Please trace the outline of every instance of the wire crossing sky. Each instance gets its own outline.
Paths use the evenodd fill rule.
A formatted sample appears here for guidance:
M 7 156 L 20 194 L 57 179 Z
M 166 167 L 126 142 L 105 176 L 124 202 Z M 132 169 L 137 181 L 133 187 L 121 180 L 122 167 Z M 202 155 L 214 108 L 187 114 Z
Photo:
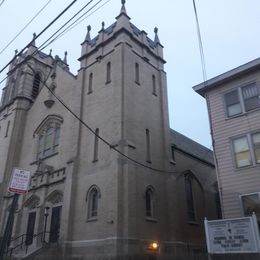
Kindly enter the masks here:
M 144 0 L 140 1 L 134 0 L 126 0 L 126 10 L 132 21 L 139 29 L 146 31 L 151 39 L 154 39 L 154 26 L 158 27 L 158 36 L 164 48 L 165 70 L 167 74 L 170 124 L 172 128 L 206 146 L 211 148 L 206 101 L 192 90 L 192 86 L 203 82 L 195 16 L 194 11 L 193 0 Z M 196 6 L 199 22 L 204 55 L 208 79 L 243 64 L 260 56 L 260 18 L 259 14 L 260 6 L 260 0 L 210 0 L 196 0 Z M 64 51 L 68 50 L 68 62 L 73 73 L 77 73 L 79 66 L 78 60 L 81 50 L 81 44 L 86 36 L 87 26 L 91 24 L 91 38 L 95 37 L 100 29 L 103 20 L 106 28 L 113 23 L 121 8 L 121 0 L 112 0 L 63 36 L 48 46 L 52 51 L 53 56 L 58 55 L 63 58 Z M 2 50 L 38 11 L 46 4 L 49 0 L 26 0 L 22 1 L 14 0 L 0 1 L 0 31 L 1 35 L 0 50 Z M 69 4 L 72 0 L 52 0 L 51 2 L 6 50 L 0 55 L 0 69 L 13 58 L 15 49 L 21 50 L 26 44 L 32 40 L 32 34 L 39 31 L 50 22 Z M 78 10 L 85 4 L 86 0 L 78 0 L 74 7 L 47 32 L 35 41 L 38 47 L 47 39 Z M 7 69 L 0 76 L 0 82 L 6 75 Z M 44 52 L 49 53 L 47 47 Z M 1 84 L 0 89 L 5 85 Z

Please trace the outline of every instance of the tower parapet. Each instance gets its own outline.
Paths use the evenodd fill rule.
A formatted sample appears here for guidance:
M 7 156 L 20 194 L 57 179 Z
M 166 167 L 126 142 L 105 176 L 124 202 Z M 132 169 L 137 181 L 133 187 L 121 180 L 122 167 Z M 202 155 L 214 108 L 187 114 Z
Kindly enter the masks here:
M 140 51 L 139 55 L 141 55 L 144 60 L 149 60 L 147 53 L 153 56 L 157 59 L 161 61 L 160 65 L 157 64 L 161 70 L 163 69 L 163 65 L 165 61 L 163 57 L 163 47 L 159 40 L 158 33 L 158 28 L 155 27 L 155 36 L 154 40 L 148 37 L 146 32 L 137 28 L 134 24 L 130 22 L 131 18 L 127 14 L 125 6 L 125 1 L 122 1 L 122 6 L 119 14 L 116 18 L 116 22 L 104 29 L 104 22 L 102 22 L 102 29 L 98 33 L 98 35 L 91 39 L 90 34 L 91 27 L 88 26 L 87 34 L 84 41 L 81 45 L 82 45 L 82 49 L 81 56 L 79 60 L 81 63 L 81 67 L 85 67 L 89 64 L 88 57 L 96 52 L 96 58 L 100 58 L 104 55 L 103 50 L 103 46 L 109 42 L 116 39 L 119 43 L 123 39 L 117 36 L 122 32 L 123 32 L 133 41 L 139 46 Z M 127 38 L 124 39 L 127 40 Z

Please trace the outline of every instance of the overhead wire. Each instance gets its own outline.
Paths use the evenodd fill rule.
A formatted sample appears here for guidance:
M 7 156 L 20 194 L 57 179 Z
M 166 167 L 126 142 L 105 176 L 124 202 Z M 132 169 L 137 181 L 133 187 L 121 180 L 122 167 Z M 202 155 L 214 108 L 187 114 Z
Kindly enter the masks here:
M 18 64 L 19 66 L 23 64 L 39 52 L 45 48 L 50 44 L 52 43 L 51 41 L 49 44 L 46 44 L 46 43 L 52 39 L 50 38 L 52 38 L 64 27 L 72 20 L 81 12 L 92 2 L 94 1 L 92 0 L 91 0 L 86 4 L 85 4 L 83 8 L 82 8 L 66 22 L 54 33 L 42 44 L 41 45 L 38 49 L 33 52 L 30 57 L 28 56 L 22 61 Z M 39 37 L 39 35 L 37 35 L 25 48 L 16 55 L 15 56 L 5 67 L 5 68 L 16 59 L 16 57 L 20 55 L 35 39 Z M 4 82 L 8 77 L 8 74 L 5 78 L 0 81 L 0 84 Z M 100 0 L 99 2 L 103 1 L 104 0 Z M 44 47 L 44 43 L 46 45 Z M 2 72 L 1 70 L 0 73 Z M 91 10 L 90 8 L 89 10 Z
M 0 70 L 0 75 L 15 59 L 23 53 L 26 48 L 27 48 L 38 38 L 50 27 L 65 13 L 79 0 L 73 0 L 67 7 L 46 26 L 39 34 L 35 36 L 33 40 L 32 40 L 17 54 Z
M 87 13 L 87 12 L 82 15 L 82 16 L 75 21 L 69 26 L 65 29 L 50 42 L 51 43 L 57 40 L 63 36 L 71 30 L 73 29 L 82 22 L 90 16 L 96 12 L 105 5 L 112 0 L 107 0 L 106 2 L 97 8 L 92 12 L 88 15 L 80 20 L 81 17 Z M 97 5 L 96 3 L 95 7 Z
M 93 134 L 111 149 L 115 151 L 122 156 L 130 161 L 134 162 L 136 164 L 154 171 L 164 173 L 178 173 L 175 171 L 168 171 L 152 167 L 140 162 L 135 159 L 128 156 L 124 153 L 118 149 L 113 145 L 105 139 L 100 135 L 98 134 L 85 122 L 74 112 L 68 107 L 62 99 L 55 94 L 55 93 L 46 83 L 47 80 L 42 81 L 41 79 L 41 81 L 48 90 L 61 104 L 64 108 L 68 111 L 85 127 Z M 26 65 L 35 73 L 36 72 L 33 67 L 29 64 Z
M 2 0 L 1 4 L 0 2 L 0 8 L 2 5 L 5 1 L 6 0 Z
M 15 36 L 15 37 L 12 38 L 0 52 L 0 55 L 15 41 L 28 26 L 34 21 L 45 8 L 49 5 L 52 0 L 49 0 L 33 17 L 31 19 Z
M 200 26 L 198 16 L 196 5 L 196 4 L 195 0 L 193 0 L 193 6 L 195 15 L 196 23 L 197 33 L 199 46 L 201 62 L 203 77 L 204 82 L 208 81 L 207 80 L 206 66 L 205 62 L 205 58 L 203 49 L 202 36 L 201 38 Z

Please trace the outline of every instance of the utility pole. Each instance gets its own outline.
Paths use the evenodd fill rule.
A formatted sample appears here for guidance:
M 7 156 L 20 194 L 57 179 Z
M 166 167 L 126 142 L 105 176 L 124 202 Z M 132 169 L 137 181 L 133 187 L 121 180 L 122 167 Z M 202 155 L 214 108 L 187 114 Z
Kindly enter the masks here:
M 8 218 L 4 232 L 4 234 L 2 240 L 0 244 L 0 260 L 3 260 L 4 254 L 8 244 L 10 236 L 11 236 L 14 219 L 14 215 L 16 208 L 19 196 L 19 194 L 15 193 L 13 197 L 13 199 L 10 210 Z

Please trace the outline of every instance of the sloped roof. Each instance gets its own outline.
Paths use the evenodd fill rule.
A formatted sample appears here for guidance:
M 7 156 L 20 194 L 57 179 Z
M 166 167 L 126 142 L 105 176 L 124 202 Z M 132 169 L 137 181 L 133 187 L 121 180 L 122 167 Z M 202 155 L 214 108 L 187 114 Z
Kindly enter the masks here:
M 191 156 L 210 164 L 214 165 L 214 162 L 213 151 L 202 145 L 196 142 L 180 133 L 172 129 L 170 129 L 170 133 L 171 143 L 175 148 Z

